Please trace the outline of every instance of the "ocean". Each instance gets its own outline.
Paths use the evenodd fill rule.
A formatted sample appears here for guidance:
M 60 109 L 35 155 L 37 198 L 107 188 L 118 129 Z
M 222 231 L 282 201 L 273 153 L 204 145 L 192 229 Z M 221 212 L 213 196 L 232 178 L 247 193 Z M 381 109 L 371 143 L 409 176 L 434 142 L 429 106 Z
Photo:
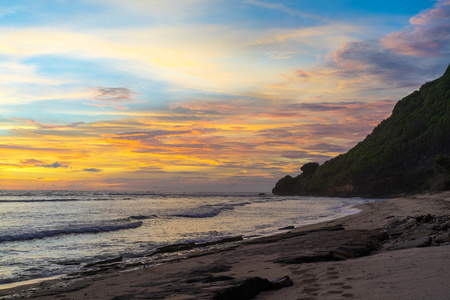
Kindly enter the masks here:
M 79 191 L 22 191 L 2 190 L 0 194 L 0 288 L 8 286 L 12 283 L 77 272 L 85 264 L 120 256 L 129 261 L 141 259 L 159 247 L 173 244 L 192 242 L 199 243 L 219 240 L 229 237 L 241 236 L 245 239 L 277 233 L 279 228 L 287 226 L 299 226 L 320 222 L 359 212 L 350 206 L 374 201 L 374 199 L 349 198 L 301 197 L 286 197 L 253 193 L 186 193 Z

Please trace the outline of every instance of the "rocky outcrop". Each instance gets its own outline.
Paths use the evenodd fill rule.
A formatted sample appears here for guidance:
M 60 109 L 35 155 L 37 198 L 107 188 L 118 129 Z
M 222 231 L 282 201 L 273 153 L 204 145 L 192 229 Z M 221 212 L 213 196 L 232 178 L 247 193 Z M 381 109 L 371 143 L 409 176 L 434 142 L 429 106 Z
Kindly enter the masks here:
M 289 175 L 287 175 L 281 179 L 277 182 L 275 187 L 272 189 L 272 193 L 278 195 L 295 195 L 295 191 L 294 191 L 296 183 L 294 179 Z
M 341 226 L 333 226 L 330 231 L 326 229 L 309 232 L 308 238 L 314 238 L 316 243 L 320 243 L 320 246 L 315 248 L 313 252 L 304 251 L 291 253 L 275 260 L 274 262 L 284 264 L 296 264 L 320 262 L 345 260 L 369 255 L 373 251 L 377 250 L 381 247 L 382 243 L 387 237 L 385 234 L 377 230 L 373 231 L 361 230 L 346 230 Z
M 210 242 L 200 243 L 193 243 L 195 242 L 188 243 L 170 244 L 172 245 L 163 246 L 158 248 L 151 253 L 147 255 L 148 257 L 160 254 L 170 253 L 191 250 L 197 248 L 201 248 L 222 244 L 235 242 L 243 240 L 242 236 L 238 236 L 236 237 L 230 237 Z
M 450 216 L 433 216 L 428 214 L 414 217 L 408 217 L 400 220 L 396 219 L 389 222 L 386 226 L 385 231 L 389 238 L 389 242 L 387 248 L 389 250 L 399 250 L 418 247 L 423 247 L 439 245 L 450 243 Z

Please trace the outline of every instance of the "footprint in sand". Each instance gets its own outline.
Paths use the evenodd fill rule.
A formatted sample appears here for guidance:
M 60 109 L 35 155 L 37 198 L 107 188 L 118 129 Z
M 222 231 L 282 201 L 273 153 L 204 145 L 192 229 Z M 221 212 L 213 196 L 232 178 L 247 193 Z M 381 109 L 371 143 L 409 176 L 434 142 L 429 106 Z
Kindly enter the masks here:
M 352 289 L 352 286 L 345 285 L 341 287 L 343 288 L 341 289 Z
M 342 294 L 341 296 L 346 298 L 350 298 L 354 297 L 354 295 L 352 294 L 345 293 L 347 294 Z
M 316 278 L 312 278 L 308 279 L 305 279 L 301 281 L 303 284 L 310 284 L 318 281 L 318 279 Z
M 344 292 L 340 291 L 336 291 L 332 290 L 331 291 L 327 291 L 328 294 L 341 294 Z
M 345 280 L 350 280 L 353 278 L 346 278 L 342 282 L 343 278 L 339 277 L 340 273 L 335 267 L 330 266 L 325 269 L 320 271 L 316 273 L 312 272 L 314 270 L 310 268 L 299 269 L 297 268 L 291 268 L 292 274 L 296 276 L 296 280 L 302 288 L 302 296 L 301 296 L 295 300 L 309 300 L 326 299 L 330 297 L 334 299 L 337 295 L 341 299 L 353 298 L 355 296 L 350 292 L 352 288 Z M 340 279 L 339 281 L 335 279 Z

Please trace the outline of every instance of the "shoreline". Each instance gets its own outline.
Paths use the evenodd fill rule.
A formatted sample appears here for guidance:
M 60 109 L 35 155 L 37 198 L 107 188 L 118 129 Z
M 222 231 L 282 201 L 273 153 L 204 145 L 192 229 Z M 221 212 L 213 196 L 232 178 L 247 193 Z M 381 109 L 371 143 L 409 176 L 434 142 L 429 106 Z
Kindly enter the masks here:
M 194 253 L 217 250 L 216 247 L 220 249 L 226 248 L 228 244 L 235 242 L 246 241 L 276 235 L 291 230 L 324 223 L 347 216 L 359 213 L 362 209 L 358 209 L 352 204 L 341 208 L 329 216 L 318 218 L 315 220 L 304 221 L 300 223 L 288 223 L 284 228 L 274 227 L 270 231 L 253 235 L 243 235 L 227 236 L 207 242 L 201 241 L 185 242 L 163 245 L 150 250 L 145 254 L 139 256 L 127 257 L 118 261 L 122 266 L 125 271 L 141 266 L 147 265 L 157 265 L 171 261 L 171 253 L 175 258 L 179 259 L 175 252 L 181 252 L 186 256 L 193 255 L 190 251 Z M 64 280 L 78 278 L 84 276 L 83 273 L 101 273 L 103 270 L 93 271 L 88 267 L 91 265 L 102 265 L 103 261 L 113 260 L 123 256 L 119 252 L 115 256 L 105 257 L 104 259 L 91 261 L 87 260 L 83 263 L 79 261 L 79 270 L 70 272 L 49 274 L 43 277 L 38 277 L 0 284 L 0 298 L 3 290 L 9 290 L 29 286 L 35 286 L 45 281 Z M 148 257 L 156 256 L 155 262 L 148 262 Z M 381 201 L 385 199 L 367 199 L 370 201 Z M 162 253 L 163 257 L 158 258 Z M 104 271 L 108 269 L 107 266 Z
M 444 242 L 440 246 L 421 248 L 407 246 L 411 242 L 387 236 L 384 240 L 380 238 L 386 230 L 394 232 L 401 226 L 386 228 L 407 217 L 426 216 L 450 216 L 450 192 L 431 195 L 419 195 L 372 202 L 355 206 L 360 212 L 324 222 L 299 227 L 268 236 L 231 243 L 224 247 L 191 253 L 173 252 L 178 254 L 179 258 L 163 264 L 122 271 L 113 269 L 109 272 L 70 280 L 64 279 L 46 280 L 40 283 L 0 290 L 0 299 L 14 299 L 13 296 L 31 296 L 40 299 L 65 299 L 96 299 L 140 299 L 143 295 L 149 299 L 210 299 L 219 292 L 237 286 L 247 278 L 259 277 L 272 281 L 287 275 L 293 280 L 293 286 L 279 290 L 259 293 L 256 299 L 276 299 L 280 297 L 287 299 L 340 299 L 344 298 L 365 299 L 373 299 L 363 287 L 380 285 L 377 297 L 384 293 L 383 299 L 393 299 L 404 296 L 413 291 L 413 295 L 427 294 L 428 299 L 445 299 L 450 293 L 450 287 L 441 286 L 431 294 L 427 287 L 433 287 L 440 282 L 433 277 L 434 282 L 407 288 L 408 282 L 400 282 L 395 290 L 397 296 L 393 296 L 393 292 L 386 288 L 388 278 L 407 270 L 411 273 L 411 262 L 404 267 L 395 262 L 394 257 L 399 261 L 410 255 L 414 265 L 421 266 L 421 274 L 415 276 L 423 277 L 425 269 L 443 267 L 439 275 L 444 281 L 450 274 L 450 243 Z M 389 274 L 383 274 L 383 283 L 374 280 L 376 273 L 361 269 L 372 265 L 376 261 L 372 268 L 381 268 L 378 272 L 392 268 Z M 356 244 L 370 244 L 368 252 L 360 247 L 356 249 Z M 406 245 L 405 250 L 387 250 L 398 245 Z M 428 226 L 428 224 L 414 221 L 418 225 Z M 448 233 L 448 227 L 445 232 L 437 232 L 443 236 Z M 428 261 L 430 254 L 434 256 L 432 261 Z M 421 264 L 420 259 L 425 260 L 427 265 Z M 372 279 L 363 277 L 371 273 Z M 410 234 L 418 234 L 417 230 Z M 416 237 L 415 241 L 424 237 Z

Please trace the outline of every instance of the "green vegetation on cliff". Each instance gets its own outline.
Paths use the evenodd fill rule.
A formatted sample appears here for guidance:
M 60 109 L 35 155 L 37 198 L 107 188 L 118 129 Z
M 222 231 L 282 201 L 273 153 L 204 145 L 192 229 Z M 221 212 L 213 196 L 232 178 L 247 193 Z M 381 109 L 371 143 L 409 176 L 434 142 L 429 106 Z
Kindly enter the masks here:
M 284 195 L 316 195 L 339 196 L 359 196 L 378 197 L 406 193 L 415 193 L 430 189 L 444 189 L 449 187 L 450 170 L 450 65 L 442 77 L 426 84 L 397 103 L 390 117 L 380 123 L 365 139 L 346 153 L 332 159 L 312 171 L 308 168 L 308 175 L 302 168 L 303 173 L 294 178 L 287 176 L 278 181 L 273 190 L 273 194 Z

